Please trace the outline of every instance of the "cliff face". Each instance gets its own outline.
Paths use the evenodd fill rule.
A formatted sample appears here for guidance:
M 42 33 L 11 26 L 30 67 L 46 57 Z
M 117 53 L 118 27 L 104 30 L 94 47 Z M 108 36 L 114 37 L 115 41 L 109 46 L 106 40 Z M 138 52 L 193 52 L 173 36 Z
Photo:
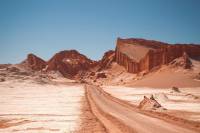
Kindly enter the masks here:
M 116 62 L 126 68 L 128 72 L 133 73 L 137 73 L 143 71 L 148 71 L 156 67 L 158 67 L 164 64 L 167 64 L 173 60 L 184 55 L 185 52 L 189 57 L 194 58 L 199 57 L 200 55 L 200 45 L 188 44 L 169 44 L 161 42 L 149 40 L 139 39 L 120 39 L 120 37 L 117 41 L 117 44 L 115 52 L 116 56 Z
M 72 77 L 78 73 L 78 72 L 82 71 L 87 70 L 96 64 L 95 63 L 95 62 L 89 59 L 85 56 L 81 54 L 75 50 L 65 50 L 67 51 L 62 51 L 54 55 L 48 62 L 48 64 L 47 71 L 56 70 L 57 70 L 65 76 L 68 77 Z

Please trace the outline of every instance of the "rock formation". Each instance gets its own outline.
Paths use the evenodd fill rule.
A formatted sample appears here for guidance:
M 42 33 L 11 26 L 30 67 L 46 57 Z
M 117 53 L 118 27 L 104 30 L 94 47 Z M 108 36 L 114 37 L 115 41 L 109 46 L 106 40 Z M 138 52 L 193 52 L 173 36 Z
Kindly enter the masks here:
M 67 51 L 62 51 L 54 55 L 47 63 L 48 64 L 47 71 L 57 70 L 61 73 L 66 77 L 71 77 L 75 76 L 78 72 L 87 70 L 96 65 L 96 62 L 89 59 L 85 56 L 81 54 L 75 50 L 65 50 Z
M 98 63 L 100 68 L 99 67 L 99 71 L 104 69 L 108 68 L 115 59 L 115 51 L 111 50 L 110 50 L 106 52 L 105 53 L 103 57 Z
M 162 65 L 167 64 L 174 60 L 175 59 L 184 55 L 186 63 L 186 68 L 190 68 L 189 67 L 188 57 L 195 58 L 200 56 L 200 45 L 188 44 L 170 44 L 156 41 L 140 39 L 122 39 L 118 38 L 115 52 L 116 56 L 116 62 L 126 68 L 128 72 L 133 73 L 137 73 L 143 71 L 149 71 L 156 67 L 160 67 Z
M 106 74 L 101 72 L 102 73 L 97 73 L 96 78 L 96 79 L 103 78 L 107 78 Z
M 46 66 L 47 65 L 45 61 L 33 54 L 28 54 L 27 59 L 23 62 L 21 64 L 26 67 L 31 69 L 32 70 L 38 71 L 44 69 Z
M 190 69 L 192 66 L 192 64 L 187 53 L 185 51 L 183 54 L 183 58 L 184 66 L 182 66 L 186 69 Z
M 162 104 L 160 104 L 154 99 L 153 95 L 149 98 L 145 96 L 144 97 L 144 98 L 140 103 L 138 107 L 139 108 L 145 110 L 155 110 L 160 108 L 161 109 L 162 108 L 163 109 L 161 105 Z
M 43 71 L 47 72 L 52 71 L 57 71 L 61 73 L 65 77 L 71 78 L 77 75 L 78 78 L 83 77 L 89 73 L 94 72 L 101 71 L 110 67 L 112 62 L 116 61 L 119 65 L 124 66 L 127 71 L 131 73 L 147 72 L 153 69 L 162 65 L 167 64 L 177 58 L 182 57 L 181 65 L 186 69 L 190 69 L 192 66 L 190 59 L 191 58 L 200 56 L 200 46 L 192 44 L 177 44 L 173 45 L 161 42 L 141 39 L 120 39 L 120 37 L 117 41 L 116 51 L 111 50 L 105 53 L 103 57 L 100 61 L 93 61 L 89 59 L 75 50 L 66 50 L 55 54 L 50 60 L 46 62 L 40 58 L 32 54 L 28 55 L 26 60 L 22 63 L 20 65 L 26 68 L 36 71 Z

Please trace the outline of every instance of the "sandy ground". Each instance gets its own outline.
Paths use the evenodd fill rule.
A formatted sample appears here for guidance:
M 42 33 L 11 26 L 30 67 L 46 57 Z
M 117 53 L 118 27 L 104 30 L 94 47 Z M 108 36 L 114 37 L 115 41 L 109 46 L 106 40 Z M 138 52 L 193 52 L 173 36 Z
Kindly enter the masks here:
M 84 91 L 83 86 L 77 85 L 71 86 L 73 85 L 56 85 L 46 84 L 42 85 L 38 84 L 23 82 L 16 82 L 12 81 L 12 82 L 7 81 L 0 84 L 0 133 L 9 133 L 13 132 L 20 133 L 28 132 L 33 133 L 44 133 L 57 132 L 62 133 L 74 131 L 76 129 L 77 129 L 80 123 L 81 105 L 81 100 L 84 95 Z
M 87 93 L 86 91 L 85 93 L 85 97 L 82 97 L 82 105 L 81 112 L 82 112 L 80 116 L 81 120 L 80 125 L 76 132 L 74 133 L 106 133 L 106 130 L 104 126 L 99 120 L 93 113 L 91 109 L 91 106 L 88 100 Z
M 167 109 L 166 113 L 167 112 L 171 112 L 170 113 L 183 118 L 189 120 L 200 122 L 200 89 L 199 87 L 193 88 L 182 88 L 178 89 L 182 92 L 179 93 L 175 92 L 173 92 L 171 88 L 166 89 L 140 88 L 136 88 L 120 86 L 103 86 L 104 90 L 114 96 L 123 100 L 127 101 L 132 104 L 135 105 L 139 105 L 140 101 L 142 101 L 143 97 L 146 96 L 151 97 L 149 96 L 153 94 L 153 95 L 156 99 L 163 107 Z
M 178 133 L 182 132 L 187 133 L 192 133 L 196 131 L 194 131 L 184 127 L 185 126 L 179 126 L 173 123 L 171 123 L 152 117 L 143 114 L 132 108 L 131 108 L 125 104 L 123 104 L 101 91 L 101 89 L 96 89 L 96 87 L 87 87 L 88 94 L 90 98 L 90 103 L 92 103 L 92 108 L 96 115 L 102 122 L 109 132 L 118 133 L 130 132 L 151 133 L 166 133 Z
M 193 73 L 188 70 L 178 69 L 175 70 L 171 69 L 167 69 L 163 70 L 164 68 L 156 72 L 150 74 L 145 77 L 141 77 L 143 78 L 140 80 L 136 80 L 135 82 L 131 82 L 127 83 L 127 86 L 138 87 L 144 87 L 161 88 L 171 87 L 175 86 L 180 87 L 185 87 L 189 88 L 194 87 L 200 87 L 200 80 L 198 80 L 193 77 L 198 74 Z
M 170 88 L 166 88 L 170 83 L 166 82 L 172 80 L 183 85 L 184 81 L 177 82 L 179 78 L 183 79 L 186 77 L 191 76 L 189 72 L 176 69 L 176 76 L 173 77 L 176 78 L 179 72 L 183 75 L 174 80 L 168 77 L 168 79 L 164 82 L 168 85 L 161 83 L 165 88 L 157 86 L 156 88 L 145 87 L 124 87 L 128 85 L 127 81 L 132 81 L 139 76 L 127 73 L 119 65 L 114 64 L 115 69 L 109 72 L 110 76 L 102 80 L 95 82 L 98 85 L 108 85 L 103 87 L 103 90 L 96 86 L 91 86 L 84 88 L 84 86 L 75 81 L 59 77 L 50 78 L 46 74 L 35 73 L 31 74 L 20 71 L 1 69 L 0 71 L 0 75 L 3 79 L 0 83 L 0 132 L 5 133 L 16 132 L 22 133 L 26 132 L 35 133 L 45 133 L 54 132 L 65 133 L 69 132 L 82 133 L 103 133 L 107 132 L 116 133 L 132 133 L 136 132 L 145 133 L 167 132 L 174 133 L 178 133 L 182 132 L 187 133 L 192 133 L 196 131 L 200 131 L 200 92 L 199 81 L 196 79 L 194 86 L 186 88 L 180 88 L 180 92 L 175 92 Z M 136 108 L 144 96 L 148 96 L 153 95 L 160 104 L 168 110 L 153 112 L 145 112 Z M 154 81 L 158 82 L 156 74 L 161 75 L 167 70 L 161 71 L 150 74 L 147 79 L 144 74 L 138 81 L 145 82 L 148 86 Z M 159 113 L 163 113 L 173 115 L 174 117 L 170 117 L 171 122 L 164 118 L 162 118 L 167 116 Z M 193 83 L 194 79 L 192 76 L 184 83 Z M 178 123 L 176 116 L 181 118 L 182 123 Z M 117 85 L 115 86 L 107 86 L 111 83 Z M 182 119 L 187 120 L 186 125 Z M 150 76 L 155 77 L 151 80 Z
M 123 86 L 143 88 L 145 87 L 148 88 L 170 88 L 174 86 L 178 87 L 179 88 L 189 88 L 200 87 L 200 61 L 195 60 L 191 59 L 192 64 L 192 68 L 190 69 L 185 69 L 179 64 L 181 64 L 183 59 L 179 58 L 175 60 L 170 64 L 169 65 L 165 65 L 155 68 L 149 72 L 145 71 L 138 73 L 133 74 L 126 71 L 125 68 L 121 66 L 114 62 L 111 65 L 108 69 L 101 71 L 104 72 L 107 77 L 103 78 L 95 79 L 95 77 L 90 77 L 87 79 L 90 83 L 98 85 L 113 85 L 117 86 L 118 85 Z

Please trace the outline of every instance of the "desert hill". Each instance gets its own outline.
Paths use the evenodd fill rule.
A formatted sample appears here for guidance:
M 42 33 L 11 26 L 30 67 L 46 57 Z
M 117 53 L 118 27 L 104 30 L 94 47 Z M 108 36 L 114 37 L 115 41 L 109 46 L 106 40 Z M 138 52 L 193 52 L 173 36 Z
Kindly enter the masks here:
M 111 50 L 106 52 L 100 61 L 94 61 L 88 58 L 84 55 L 75 50 L 67 50 L 61 51 L 55 54 L 50 60 L 46 61 L 40 58 L 33 54 L 29 54 L 26 60 L 16 66 L 25 68 L 29 71 L 33 71 L 45 73 L 61 73 L 64 77 L 72 79 L 84 80 L 84 82 L 90 82 L 101 85 L 106 84 L 110 84 L 114 85 L 121 84 L 129 86 L 150 86 L 154 87 L 177 86 L 183 86 L 187 87 L 194 86 L 200 86 L 199 78 L 200 69 L 199 65 L 200 53 L 200 45 L 194 44 L 170 44 L 157 41 L 133 38 L 129 39 L 122 39 L 118 38 L 115 51 Z M 158 84 L 158 80 L 160 81 Z
M 78 51 L 74 50 L 65 50 L 67 51 L 62 51 L 58 53 L 57 53 L 47 62 L 47 66 L 46 71 L 51 71 L 56 70 L 63 74 L 66 77 L 72 77 L 79 73 L 77 72 L 84 71 L 85 71 L 92 67 L 94 67 L 96 64 L 96 62 L 89 59 L 85 56 L 79 53 Z
M 118 39 L 116 47 L 114 61 L 107 65 L 106 69 L 102 69 L 101 72 L 105 74 L 107 78 L 98 78 L 98 71 L 96 75 L 92 74 L 87 75 L 86 77 L 90 82 L 94 81 L 92 82 L 102 85 L 104 84 L 109 85 L 121 85 L 130 86 L 151 87 L 162 88 L 175 86 L 184 87 L 196 87 L 200 86 L 199 76 L 200 70 L 200 63 L 199 59 L 200 55 L 200 45 L 190 44 L 170 44 L 156 41 L 141 39 Z

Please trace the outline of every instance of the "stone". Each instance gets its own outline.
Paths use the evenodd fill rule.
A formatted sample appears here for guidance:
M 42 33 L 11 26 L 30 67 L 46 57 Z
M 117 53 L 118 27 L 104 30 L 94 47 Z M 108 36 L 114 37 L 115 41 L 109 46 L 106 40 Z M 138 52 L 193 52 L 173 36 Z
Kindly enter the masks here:
M 107 78 L 106 74 L 102 72 L 101 73 L 97 73 L 97 78 L 96 76 L 97 79 L 102 78 Z
M 91 71 L 90 76 L 95 76 L 95 72 L 92 72 Z
M 155 110 L 161 108 L 162 108 L 161 104 L 156 101 L 153 96 L 152 94 L 150 98 L 149 98 L 145 96 L 144 97 L 144 98 L 140 103 L 138 107 L 139 108 L 143 110 Z
M 172 91 L 175 92 L 180 93 L 181 92 L 178 87 L 174 87 L 176 86 L 172 87 Z

